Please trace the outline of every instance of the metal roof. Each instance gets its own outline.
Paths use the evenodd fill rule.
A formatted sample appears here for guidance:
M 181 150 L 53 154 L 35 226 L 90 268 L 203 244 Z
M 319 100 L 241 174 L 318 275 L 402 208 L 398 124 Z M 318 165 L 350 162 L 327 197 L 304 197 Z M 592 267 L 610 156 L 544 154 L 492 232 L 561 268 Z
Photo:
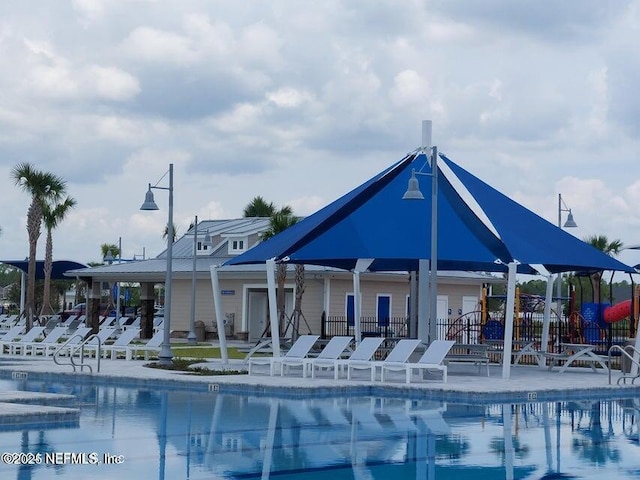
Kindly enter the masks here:
M 99 280 L 142 282 L 164 282 L 166 275 L 166 252 L 162 252 L 158 257 L 152 259 L 118 263 L 88 268 L 77 268 L 64 273 L 68 277 L 93 278 Z M 213 236 L 222 235 L 252 235 L 269 229 L 269 218 L 259 217 L 230 220 L 206 220 L 198 223 L 198 237 L 203 239 L 206 232 Z M 174 279 L 190 279 L 193 272 L 193 227 L 179 239 L 174 243 L 173 250 L 172 270 Z M 221 265 L 234 256 L 228 255 L 225 240 L 208 255 L 198 255 L 196 261 L 196 273 L 199 279 L 210 275 L 210 266 Z M 468 280 L 479 282 L 498 282 L 503 280 L 484 273 L 456 271 L 458 272 L 438 272 L 438 276 L 443 279 Z M 220 272 L 227 275 L 259 276 L 264 275 L 265 265 L 228 265 L 220 267 Z M 314 265 L 306 265 L 305 270 L 311 274 L 331 273 L 336 274 L 347 274 L 346 270 Z M 388 272 L 388 278 L 406 277 L 407 272 Z M 292 264 L 288 270 L 295 269 Z
M 247 218 L 220 220 L 205 220 L 198 223 L 198 238 L 203 240 L 207 233 L 213 237 L 223 236 L 225 239 L 214 253 L 226 251 L 226 242 L 228 237 L 241 237 L 253 235 L 266 231 L 270 228 L 270 221 L 268 217 L 248 217 Z M 191 228 L 173 244 L 173 258 L 187 257 L 191 257 L 193 253 L 193 241 L 194 229 Z M 166 249 L 158 255 L 158 258 L 166 258 Z M 231 256 L 226 256 L 225 259 L 231 258 Z

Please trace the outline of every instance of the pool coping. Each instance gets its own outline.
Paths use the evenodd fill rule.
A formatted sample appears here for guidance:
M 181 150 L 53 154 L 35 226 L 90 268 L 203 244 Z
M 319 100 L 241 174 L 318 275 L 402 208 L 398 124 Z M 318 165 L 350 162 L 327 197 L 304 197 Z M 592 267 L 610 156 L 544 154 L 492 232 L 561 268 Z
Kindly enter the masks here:
M 360 381 L 344 385 L 325 379 L 312 383 L 297 382 L 291 383 L 292 377 L 280 378 L 280 383 L 273 384 L 279 377 L 255 376 L 241 376 L 252 382 L 238 381 L 237 375 L 229 376 L 188 376 L 183 372 L 175 372 L 163 371 L 151 373 L 146 377 L 131 375 L 124 373 L 113 374 L 103 373 L 60 372 L 35 370 L 31 368 L 21 368 L 20 362 L 10 363 L 0 362 L 0 379 L 72 382 L 80 380 L 85 384 L 106 385 L 155 389 L 185 390 L 215 394 L 242 394 L 288 398 L 317 398 L 343 396 L 347 397 L 360 396 L 399 397 L 414 399 L 436 400 L 459 403 L 479 403 L 508 402 L 519 403 L 583 399 L 622 398 L 640 396 L 640 385 L 592 385 L 584 387 L 576 387 L 566 386 L 562 388 L 539 386 L 523 388 L 514 386 L 508 390 L 493 389 L 471 389 L 457 388 L 447 384 L 430 383 L 422 384 L 387 383 L 383 384 Z

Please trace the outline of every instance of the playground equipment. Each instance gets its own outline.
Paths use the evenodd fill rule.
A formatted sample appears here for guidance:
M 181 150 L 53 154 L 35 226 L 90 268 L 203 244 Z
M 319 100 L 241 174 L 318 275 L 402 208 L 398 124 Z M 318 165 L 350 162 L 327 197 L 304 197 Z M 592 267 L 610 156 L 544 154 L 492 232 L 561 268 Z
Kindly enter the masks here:
M 605 308 L 603 314 L 603 318 L 606 323 L 614 323 L 624 319 L 630 316 L 632 312 L 632 300 L 630 299 L 619 303 Z

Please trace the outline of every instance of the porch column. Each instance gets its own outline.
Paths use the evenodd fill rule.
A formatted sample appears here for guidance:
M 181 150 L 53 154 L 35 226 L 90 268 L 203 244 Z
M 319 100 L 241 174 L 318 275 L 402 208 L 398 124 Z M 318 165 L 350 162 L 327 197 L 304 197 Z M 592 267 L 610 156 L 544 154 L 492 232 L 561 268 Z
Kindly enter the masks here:
M 153 335 L 153 324 L 155 307 L 154 283 L 147 283 L 140 283 L 140 339 L 150 339 Z
M 99 318 L 101 298 L 101 290 L 102 282 L 95 279 L 89 279 L 87 282 L 87 286 L 88 298 L 87 307 L 85 312 L 86 316 L 85 324 L 92 329 L 91 333 L 98 333 L 100 321 Z

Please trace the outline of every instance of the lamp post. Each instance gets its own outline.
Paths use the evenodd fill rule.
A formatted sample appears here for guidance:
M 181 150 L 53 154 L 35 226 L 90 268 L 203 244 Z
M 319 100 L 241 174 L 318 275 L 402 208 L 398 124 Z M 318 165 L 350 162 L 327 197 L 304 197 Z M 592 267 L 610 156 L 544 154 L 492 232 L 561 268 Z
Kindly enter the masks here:
M 160 210 L 154 200 L 152 189 L 168 190 L 169 194 L 167 234 L 166 269 L 165 290 L 165 308 L 163 326 L 163 340 L 159 355 L 159 364 L 165 366 L 171 365 L 173 357 L 170 344 L 171 302 L 172 270 L 172 252 L 174 231 L 173 226 L 173 164 L 170 164 L 168 172 L 169 178 L 169 187 L 152 186 L 149 182 L 148 190 L 145 196 L 145 200 L 140 209 L 145 211 L 152 210 Z
M 559 192 L 558 197 L 558 226 L 560 229 L 565 228 L 575 228 L 578 226 L 574 220 L 571 209 L 567 207 L 566 203 L 562 200 L 562 196 Z M 562 273 L 559 273 L 558 276 L 556 290 L 556 294 L 558 305 L 558 314 L 561 319 L 562 317 Z M 566 212 L 568 213 L 566 222 L 562 225 L 562 212 Z
M 120 312 L 121 308 L 120 297 L 120 287 L 119 282 L 115 282 L 116 296 L 116 331 L 119 332 L 120 330 L 120 320 L 121 316 Z M 115 259 L 111 250 L 108 250 L 104 258 L 104 261 L 111 265 Z M 118 255 L 117 260 L 119 265 L 121 263 L 122 255 L 122 246 L 121 237 L 119 237 L 118 242 Z
M 428 342 L 430 343 L 437 339 L 437 262 L 438 252 L 437 248 L 438 220 L 438 206 L 437 202 L 438 192 L 438 148 L 434 146 L 430 148 L 432 123 L 431 121 L 423 121 L 422 128 L 423 152 L 431 151 L 431 173 L 424 173 L 413 170 L 409 181 L 407 190 L 401 199 L 406 200 L 423 200 L 424 197 L 419 188 L 419 183 L 416 175 L 430 176 L 432 179 L 432 184 L 431 193 L 432 197 L 431 212 L 431 245 L 429 267 L 430 272 L 429 279 L 429 315 Z
M 196 289 L 196 270 L 197 264 L 196 260 L 197 252 L 198 220 L 197 215 L 195 215 L 194 232 L 193 255 L 192 275 L 191 298 L 190 323 L 190 329 L 187 338 L 189 344 L 195 345 L 197 342 L 197 337 L 195 331 Z

